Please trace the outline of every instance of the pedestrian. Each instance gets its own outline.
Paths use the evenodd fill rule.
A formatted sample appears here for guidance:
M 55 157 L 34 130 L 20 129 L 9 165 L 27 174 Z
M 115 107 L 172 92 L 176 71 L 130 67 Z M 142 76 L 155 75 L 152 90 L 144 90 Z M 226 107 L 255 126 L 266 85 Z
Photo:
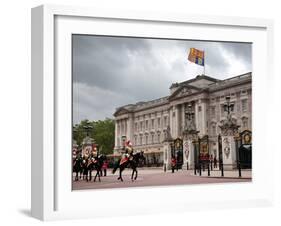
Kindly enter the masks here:
M 215 155 L 214 158 L 214 168 L 217 168 L 217 160 Z
M 108 163 L 107 158 L 103 163 L 102 167 L 104 174 L 105 177 L 107 174 Z
M 173 174 L 176 166 L 176 160 L 174 156 L 172 156 L 171 162 L 172 172 Z

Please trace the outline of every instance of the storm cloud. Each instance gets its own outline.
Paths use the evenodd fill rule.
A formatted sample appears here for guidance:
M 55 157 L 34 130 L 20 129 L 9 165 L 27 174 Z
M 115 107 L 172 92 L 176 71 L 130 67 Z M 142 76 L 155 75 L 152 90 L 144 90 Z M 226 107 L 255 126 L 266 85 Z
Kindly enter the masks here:
M 252 63 L 252 46 L 248 43 L 211 42 L 179 40 L 151 39 L 99 36 L 81 35 L 73 35 L 73 122 L 77 123 L 84 119 L 95 120 L 102 120 L 107 117 L 111 119 L 116 108 L 124 105 L 158 98 L 169 95 L 169 86 L 174 82 L 181 82 L 192 78 L 199 74 L 203 74 L 203 67 L 195 64 L 187 60 L 189 49 L 193 47 L 205 51 L 205 74 L 214 78 L 223 79 L 251 71 Z

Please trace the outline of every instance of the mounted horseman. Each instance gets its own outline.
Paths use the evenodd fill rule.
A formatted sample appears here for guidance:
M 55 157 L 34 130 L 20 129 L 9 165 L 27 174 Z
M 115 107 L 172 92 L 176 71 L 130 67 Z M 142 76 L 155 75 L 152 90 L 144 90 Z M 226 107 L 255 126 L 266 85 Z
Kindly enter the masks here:
M 123 147 L 124 153 L 121 159 L 117 162 L 112 172 L 113 172 L 113 175 L 117 170 L 119 167 L 119 177 L 116 179 L 123 181 L 122 174 L 125 168 L 132 168 L 133 172 L 132 170 L 131 180 L 133 181 L 137 179 L 138 174 L 137 167 L 140 161 L 141 160 L 145 160 L 144 155 L 143 157 L 143 152 L 134 153 L 133 151 L 132 144 L 129 140 L 128 142 L 126 142 L 124 149 Z
M 94 157 L 94 156 L 91 157 L 88 164 L 89 178 L 90 182 L 92 179 L 92 171 L 95 170 L 96 170 L 96 174 L 94 178 L 94 182 L 95 182 L 97 177 L 98 177 L 100 183 L 101 180 L 100 180 L 102 169 L 102 167 L 104 163 L 106 160 L 106 156 L 102 154 L 99 155 Z
M 75 174 L 75 179 L 73 180 L 78 181 L 79 179 L 79 174 L 80 172 L 80 177 L 81 179 L 82 169 L 82 162 L 83 160 L 81 155 L 77 151 L 73 151 L 72 161 L 73 165 L 73 171 Z

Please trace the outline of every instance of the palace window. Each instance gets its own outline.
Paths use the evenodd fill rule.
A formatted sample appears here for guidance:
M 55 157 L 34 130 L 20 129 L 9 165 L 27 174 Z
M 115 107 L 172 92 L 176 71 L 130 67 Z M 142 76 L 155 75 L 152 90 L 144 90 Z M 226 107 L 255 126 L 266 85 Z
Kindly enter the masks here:
M 242 112 L 247 112 L 248 108 L 247 110 L 247 106 L 248 102 L 247 99 L 243 99 L 242 102 L 241 106 L 242 104 Z
M 137 145 L 137 136 L 135 136 L 135 140 L 134 144 Z
M 160 132 L 158 135 L 158 143 L 160 143 Z
M 167 125 L 167 116 L 165 116 L 164 119 L 164 127 L 168 126 Z
M 158 128 L 160 128 L 160 118 L 158 118 Z
M 248 127 L 248 118 L 244 117 L 242 119 L 242 124 L 244 129 L 247 129 Z
M 142 132 L 143 128 L 143 122 L 141 120 L 140 125 L 140 129 Z
M 146 135 L 145 142 L 146 146 L 148 143 L 148 135 Z
M 146 130 L 148 130 L 148 120 L 146 120 L 145 125 Z
M 154 119 L 152 119 L 151 122 L 152 129 L 154 129 Z
M 154 134 L 151 134 L 151 143 L 154 144 Z

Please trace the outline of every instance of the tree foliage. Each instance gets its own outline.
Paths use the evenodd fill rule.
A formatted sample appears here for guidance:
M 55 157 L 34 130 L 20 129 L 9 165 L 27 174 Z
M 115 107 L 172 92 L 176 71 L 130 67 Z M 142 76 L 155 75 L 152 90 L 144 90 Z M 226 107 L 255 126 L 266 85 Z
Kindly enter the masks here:
M 83 120 L 80 123 L 73 126 L 73 138 L 77 143 L 80 147 L 81 145 L 83 140 L 87 135 L 95 140 L 95 143 L 99 145 L 99 147 L 100 153 L 107 154 L 113 154 L 114 142 L 115 125 L 114 120 L 108 118 L 104 120 L 95 121 Z

